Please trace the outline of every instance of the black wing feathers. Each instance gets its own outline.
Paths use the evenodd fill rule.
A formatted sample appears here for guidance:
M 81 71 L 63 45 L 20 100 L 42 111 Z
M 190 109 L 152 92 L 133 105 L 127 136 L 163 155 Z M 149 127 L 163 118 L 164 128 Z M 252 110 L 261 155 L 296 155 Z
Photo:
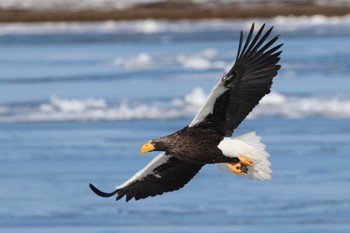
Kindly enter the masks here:
M 280 69 L 280 65 L 276 64 L 280 61 L 279 57 L 282 51 L 278 51 L 283 44 L 270 48 L 277 40 L 279 36 L 274 37 L 270 40 L 268 40 L 273 28 L 273 26 L 263 34 L 265 23 L 253 37 L 254 27 L 254 23 L 251 28 L 245 43 L 243 41 L 243 33 L 241 32 L 236 62 L 229 72 L 222 78 L 222 85 L 228 89 L 216 99 L 212 113 L 208 114 L 203 123 L 213 122 L 215 126 L 221 129 L 225 136 L 231 136 L 234 129 L 238 126 L 260 101 L 263 96 L 269 93 L 272 83 L 272 79 L 277 75 L 277 71 Z
M 103 192 L 95 187 L 94 185 L 90 183 L 89 186 L 92 191 L 99 196 L 107 198 L 112 196 L 116 194 L 117 192 L 117 190 L 114 191 L 110 193 Z
M 117 200 L 121 198 L 126 195 L 126 201 L 128 201 L 133 197 L 137 200 L 146 198 L 150 196 L 154 196 L 162 194 L 166 192 L 177 190 L 181 188 L 186 184 L 196 175 L 203 165 L 199 164 L 188 163 L 180 160 L 172 156 L 167 162 L 161 165 L 154 169 L 153 173 L 148 175 L 141 180 L 138 180 L 117 191 L 118 193 Z
M 166 192 L 177 190 L 181 188 L 185 185 L 196 175 L 203 165 L 185 162 L 171 156 L 166 163 L 164 163 L 154 169 L 152 173 L 151 173 L 139 180 L 136 180 L 133 182 L 120 189 L 118 189 L 110 193 L 106 193 L 99 190 L 94 186 L 90 183 L 90 188 L 98 195 L 102 197 L 110 197 L 117 194 L 116 200 L 118 200 L 125 196 L 127 202 L 133 198 L 136 200 L 143 199 L 152 196 L 160 195 Z

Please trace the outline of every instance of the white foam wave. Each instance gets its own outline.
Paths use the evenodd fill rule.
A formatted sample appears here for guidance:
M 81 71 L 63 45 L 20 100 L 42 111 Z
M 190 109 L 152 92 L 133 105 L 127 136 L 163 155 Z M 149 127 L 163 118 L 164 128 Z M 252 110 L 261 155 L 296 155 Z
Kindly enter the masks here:
M 113 59 L 113 63 L 119 67 L 125 70 L 130 71 L 136 71 L 141 70 L 150 69 L 154 67 L 179 66 L 179 65 L 186 69 L 193 70 L 201 71 L 208 70 L 225 70 L 229 66 L 227 62 L 219 60 L 215 60 L 215 58 L 218 54 L 218 50 L 213 48 L 202 50 L 189 54 L 153 55 L 143 52 L 135 56 L 127 57 L 123 57 L 119 56 Z
M 150 68 L 153 64 L 153 60 L 151 56 L 149 54 L 145 53 L 140 53 L 135 57 L 126 58 L 122 57 L 118 57 L 114 59 L 114 63 L 119 66 L 127 70 L 142 70 Z
M 172 106 L 179 107 L 177 108 L 181 108 L 185 107 L 184 112 L 189 113 L 186 115 L 190 116 L 195 114 L 206 100 L 207 99 L 207 95 L 203 90 L 202 88 L 198 87 L 196 87 L 189 93 L 184 96 L 184 98 L 176 98 L 172 100 Z
M 276 26 L 277 30 L 285 31 L 289 31 L 306 30 L 310 29 L 315 30 L 319 33 L 325 32 L 326 33 L 330 33 L 329 28 L 331 27 L 336 30 L 337 28 L 350 29 L 350 15 L 340 16 L 333 16 L 315 15 L 313 16 L 280 16 L 276 17 L 271 20 L 271 24 Z
M 126 100 L 122 101 L 116 107 L 112 104 L 108 104 L 106 100 L 90 98 L 81 100 L 73 99 L 64 99 L 53 95 L 48 103 L 43 103 L 33 107 L 25 105 L 23 107 L 15 106 L 11 107 L 7 106 L 0 106 L 0 108 L 5 110 L 0 112 L 0 122 L 6 123 L 15 122 L 36 122 L 59 121 L 101 121 L 124 120 L 153 119 L 151 120 L 171 119 L 188 116 L 175 105 L 165 106 L 161 106 L 157 103 L 145 104 L 141 104 L 134 106 Z
M 223 69 L 227 66 L 226 62 L 218 60 L 216 61 L 211 60 L 219 53 L 216 49 L 210 48 L 212 49 L 208 49 L 189 55 L 185 54 L 181 54 L 177 56 L 177 60 L 185 69 L 201 70 L 218 69 L 222 70 Z
M 263 98 L 260 104 L 252 113 L 250 116 L 252 118 L 269 117 L 273 117 L 292 118 L 296 119 L 312 117 L 335 118 L 350 118 L 350 99 L 343 99 L 339 97 L 323 97 L 325 98 L 317 97 L 289 97 L 275 92 L 270 94 Z
M 13 122 L 31 122 L 54 121 L 105 121 L 128 120 L 139 120 L 143 119 L 158 120 L 163 120 L 190 117 L 194 116 L 202 104 L 206 101 L 207 95 L 201 87 L 196 87 L 182 98 L 175 98 L 170 101 L 162 103 L 158 101 L 147 103 L 137 102 L 125 100 L 121 101 L 117 104 L 110 103 L 103 99 L 90 98 L 81 100 L 73 99 L 64 99 L 56 96 L 52 96 L 49 102 L 36 105 L 30 104 L 15 105 L 7 104 L 0 105 L 0 122 L 4 123 Z M 274 92 L 263 98 L 260 103 L 248 117 L 250 119 L 272 117 L 301 119 L 313 117 L 326 118 L 339 118 L 350 119 L 350 98 L 330 97 L 326 98 L 318 97 L 304 97 L 288 96 Z
M 68 113 L 72 113 L 81 112 L 93 109 L 102 109 L 107 107 L 106 101 L 102 99 L 96 99 L 90 98 L 83 101 L 77 100 L 70 100 L 62 99 L 56 96 L 52 96 L 51 99 L 50 104 L 42 104 L 38 107 L 44 112 L 61 111 L 61 112 Z

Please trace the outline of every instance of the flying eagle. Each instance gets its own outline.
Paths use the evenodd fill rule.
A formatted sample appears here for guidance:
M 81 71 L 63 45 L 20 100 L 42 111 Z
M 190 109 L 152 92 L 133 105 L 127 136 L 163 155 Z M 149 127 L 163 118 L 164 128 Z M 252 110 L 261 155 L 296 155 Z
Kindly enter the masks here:
M 269 155 L 265 150 L 265 145 L 260 142 L 260 138 L 253 132 L 235 138 L 231 138 L 233 131 L 246 117 L 266 94 L 270 92 L 272 81 L 280 68 L 279 63 L 282 44 L 274 46 L 279 36 L 269 39 L 273 26 L 264 33 L 265 23 L 254 35 L 254 24 L 253 24 L 245 41 L 241 30 L 237 55 L 235 63 L 228 73 L 223 76 L 212 90 L 208 98 L 189 125 L 174 133 L 163 137 L 153 139 L 142 145 L 140 152 L 161 151 L 150 163 L 125 182 L 117 186 L 115 191 L 107 193 L 101 191 L 90 183 L 90 189 L 101 197 L 110 197 L 116 195 L 116 201 L 126 196 L 126 202 L 133 198 L 137 200 L 180 189 L 190 181 L 205 164 L 218 164 L 220 168 L 241 176 L 253 179 L 262 180 L 271 179 L 270 163 L 268 159 Z

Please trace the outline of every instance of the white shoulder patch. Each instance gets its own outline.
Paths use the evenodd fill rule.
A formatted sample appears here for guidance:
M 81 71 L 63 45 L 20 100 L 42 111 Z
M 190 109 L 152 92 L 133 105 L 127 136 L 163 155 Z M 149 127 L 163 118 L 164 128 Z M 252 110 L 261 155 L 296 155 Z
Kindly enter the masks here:
M 167 156 L 164 151 L 158 155 L 148 164 L 142 169 L 129 179 L 123 183 L 117 186 L 116 189 L 120 189 L 137 180 L 141 180 L 142 178 L 148 176 L 146 175 L 152 174 L 154 169 L 160 165 L 167 162 L 169 160 L 170 156 Z M 160 178 L 162 177 L 157 177 Z
M 203 121 L 207 115 L 213 112 L 213 109 L 217 98 L 224 93 L 227 89 L 227 88 L 222 85 L 220 85 L 222 82 L 221 78 L 220 80 L 214 87 L 208 97 L 205 103 L 203 104 L 190 124 L 189 127 L 191 127 Z

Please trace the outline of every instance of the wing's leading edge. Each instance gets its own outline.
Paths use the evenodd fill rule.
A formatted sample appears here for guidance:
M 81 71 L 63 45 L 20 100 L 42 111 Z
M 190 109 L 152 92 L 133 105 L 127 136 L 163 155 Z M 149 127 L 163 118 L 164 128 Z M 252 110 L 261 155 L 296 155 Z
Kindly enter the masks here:
M 244 43 L 243 33 L 241 31 L 237 55 L 235 63 L 228 73 L 218 82 L 211 92 L 206 102 L 196 115 L 190 125 L 191 127 L 195 127 L 199 125 L 206 125 L 220 129 L 225 136 L 231 136 L 234 130 L 247 116 L 265 95 L 269 93 L 272 83 L 272 79 L 276 76 L 280 66 L 278 63 L 280 59 L 280 55 L 282 51 L 279 51 L 283 44 L 273 46 L 280 36 L 276 36 L 271 39 L 269 37 L 272 31 L 272 27 L 264 33 L 265 23 L 254 36 L 254 23 Z

